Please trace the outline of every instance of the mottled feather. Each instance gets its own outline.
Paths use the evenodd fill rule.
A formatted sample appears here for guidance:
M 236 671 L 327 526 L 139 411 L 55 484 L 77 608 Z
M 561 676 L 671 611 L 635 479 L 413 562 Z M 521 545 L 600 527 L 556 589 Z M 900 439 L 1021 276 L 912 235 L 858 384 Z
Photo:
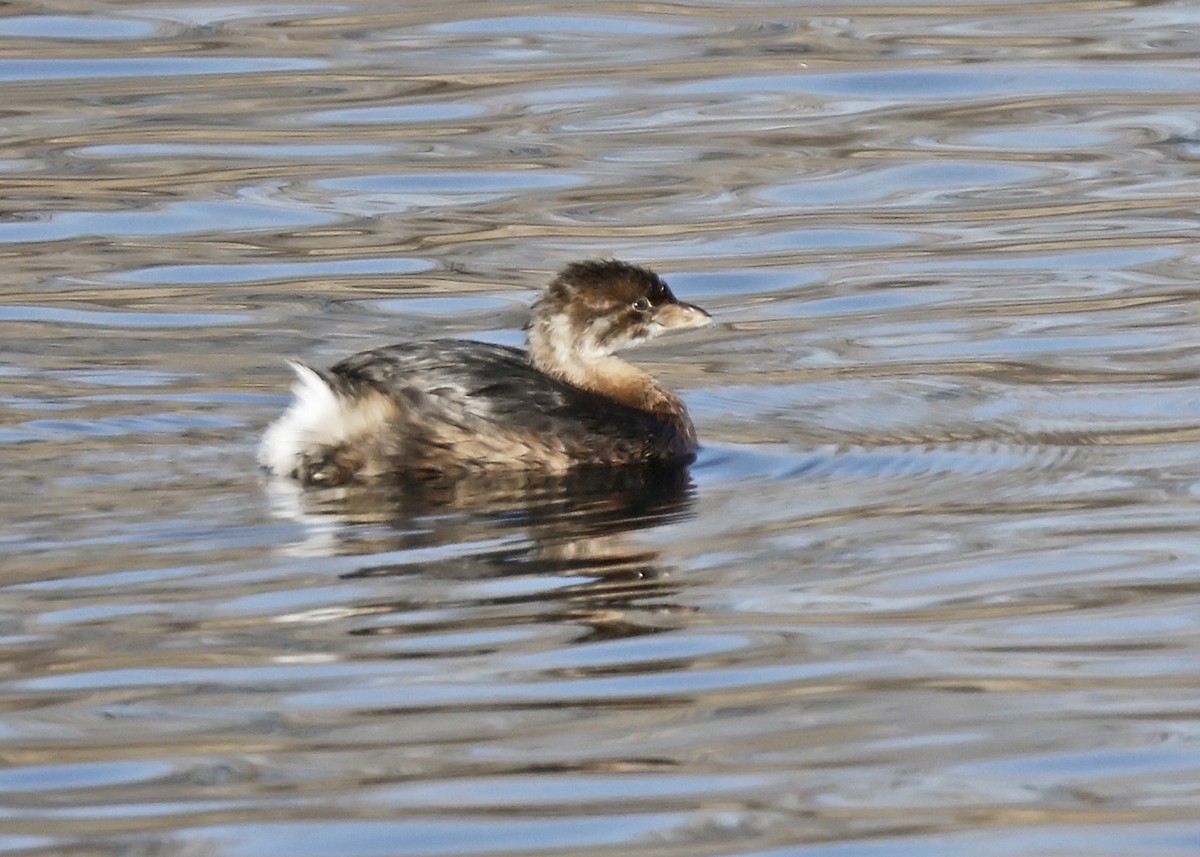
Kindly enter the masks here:
M 646 374 L 611 353 L 667 330 L 701 326 L 711 321 L 703 309 L 678 302 L 662 279 L 647 269 L 617 261 L 575 263 L 564 269 L 547 287 L 535 305 L 528 331 L 529 352 L 498 345 L 447 339 L 395 345 L 353 355 L 324 372 L 296 364 L 295 402 L 266 432 L 259 456 L 265 468 L 308 484 L 339 484 L 398 476 L 429 476 L 490 469 L 565 471 L 574 467 L 687 462 L 696 448 L 694 428 L 681 401 Z

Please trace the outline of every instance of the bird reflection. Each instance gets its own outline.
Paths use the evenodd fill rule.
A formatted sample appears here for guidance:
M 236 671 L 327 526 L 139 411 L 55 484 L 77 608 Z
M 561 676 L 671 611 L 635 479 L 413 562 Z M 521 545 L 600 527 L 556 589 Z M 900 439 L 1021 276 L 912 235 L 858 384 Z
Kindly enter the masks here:
M 302 490 L 283 480 L 271 482 L 270 493 L 276 514 L 305 524 L 305 538 L 289 550 L 296 555 L 358 557 L 361 563 L 338 576 L 344 579 L 417 577 L 455 582 L 535 576 L 569 578 L 567 584 L 528 591 L 497 587 L 493 596 L 473 600 L 471 628 L 512 624 L 503 606 L 537 604 L 538 621 L 574 622 L 587 628 L 585 639 L 628 637 L 654 631 L 628 620 L 629 608 L 672 609 L 666 600 L 677 591 L 657 551 L 630 538 L 631 534 L 690 516 L 695 492 L 685 466 L 577 471 L 566 476 L 520 473 L 322 490 Z M 431 606 L 417 594 L 412 598 L 352 607 L 353 612 L 372 615 L 405 614 Z M 382 622 L 352 632 L 360 636 L 410 632 Z M 446 619 L 445 629 L 461 628 L 463 616 Z M 437 622 L 421 624 L 425 631 L 438 631 Z

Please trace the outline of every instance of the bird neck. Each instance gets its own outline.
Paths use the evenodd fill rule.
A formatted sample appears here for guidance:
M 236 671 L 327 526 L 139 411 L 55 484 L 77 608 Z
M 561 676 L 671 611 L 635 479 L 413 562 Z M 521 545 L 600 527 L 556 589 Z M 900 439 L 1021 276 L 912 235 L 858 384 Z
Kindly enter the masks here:
M 683 406 L 679 399 L 659 385 L 651 375 L 613 354 L 591 348 L 570 330 L 560 316 L 535 318 L 528 330 L 528 350 L 531 363 L 540 371 L 564 382 L 640 410 L 661 414 L 676 414 L 682 412 Z

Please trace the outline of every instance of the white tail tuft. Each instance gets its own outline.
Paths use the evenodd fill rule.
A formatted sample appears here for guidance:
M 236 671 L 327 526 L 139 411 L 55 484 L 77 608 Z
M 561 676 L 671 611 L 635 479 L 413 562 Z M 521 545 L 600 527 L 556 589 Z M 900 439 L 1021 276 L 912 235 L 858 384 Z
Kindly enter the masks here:
M 295 398 L 283 415 L 270 425 L 265 434 L 258 453 L 258 461 L 273 473 L 284 475 L 292 474 L 305 457 L 321 448 L 339 444 L 347 440 L 348 430 L 343 401 L 318 372 L 300 363 L 288 361 L 297 376 L 291 390 Z

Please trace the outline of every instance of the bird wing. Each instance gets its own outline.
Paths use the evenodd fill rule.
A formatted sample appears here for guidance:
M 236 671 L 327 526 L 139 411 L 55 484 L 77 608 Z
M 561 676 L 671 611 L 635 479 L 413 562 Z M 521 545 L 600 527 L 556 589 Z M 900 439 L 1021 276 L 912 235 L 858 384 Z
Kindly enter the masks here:
M 366 384 L 393 397 L 410 411 L 475 432 L 504 432 L 538 438 L 539 442 L 603 462 L 607 460 L 643 460 L 669 445 L 677 428 L 658 417 L 551 378 L 533 367 L 523 351 L 505 346 L 458 340 L 434 340 L 400 344 L 357 354 L 335 365 L 330 372 L 340 393 L 351 394 L 357 385 Z

